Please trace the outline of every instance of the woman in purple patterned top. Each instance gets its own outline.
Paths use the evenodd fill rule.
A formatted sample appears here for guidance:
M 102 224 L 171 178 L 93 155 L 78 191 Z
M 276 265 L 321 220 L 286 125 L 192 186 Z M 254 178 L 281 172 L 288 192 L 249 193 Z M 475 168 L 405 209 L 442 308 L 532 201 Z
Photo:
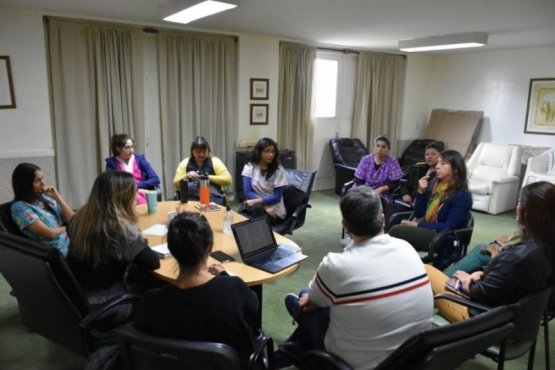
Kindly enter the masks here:
M 375 143 L 373 153 L 363 157 L 356 170 L 355 175 L 355 180 L 357 185 L 366 185 L 372 188 L 376 194 L 379 194 L 382 200 L 382 204 L 388 200 L 390 192 L 398 187 L 399 180 L 403 175 L 401 168 L 396 158 L 389 154 L 390 146 L 390 141 L 388 137 L 384 135 L 380 135 L 375 139 Z

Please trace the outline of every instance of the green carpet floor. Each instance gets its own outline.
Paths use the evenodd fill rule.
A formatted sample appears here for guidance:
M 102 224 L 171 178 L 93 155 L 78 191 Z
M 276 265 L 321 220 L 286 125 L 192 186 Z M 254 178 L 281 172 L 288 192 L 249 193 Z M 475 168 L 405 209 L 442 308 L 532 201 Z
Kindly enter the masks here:
M 295 328 L 283 304 L 283 297 L 290 292 L 296 293 L 309 282 L 323 256 L 332 251 L 339 252 L 341 248 L 339 242 L 341 235 L 341 218 L 338 205 L 339 197 L 330 190 L 313 192 L 310 201 L 312 208 L 308 210 L 307 220 L 304 226 L 296 231 L 290 238 L 303 248 L 303 252 L 309 256 L 295 273 L 276 282 L 263 285 L 263 329 L 266 335 L 271 336 L 277 344 L 286 339 Z M 9 295 L 10 288 L 4 279 L 0 277 L 0 369 L 7 370 L 23 369 L 50 370 L 70 370 L 83 368 L 85 360 L 67 351 L 59 346 L 25 330 L 20 323 L 16 299 Z M 511 211 L 500 215 L 494 216 L 474 211 L 475 228 L 471 245 L 481 242 L 490 241 L 504 234 L 512 234 L 516 227 L 515 212 Z M 464 364 L 460 369 L 496 369 L 496 363 L 489 359 L 480 356 Z M 534 369 L 544 369 L 544 360 L 543 331 L 539 335 Z M 507 362 L 505 368 L 509 370 L 526 369 L 527 355 L 523 358 Z M 551 362 L 555 364 L 555 353 L 551 351 Z M 550 336 L 554 338 L 555 333 L 551 324 Z

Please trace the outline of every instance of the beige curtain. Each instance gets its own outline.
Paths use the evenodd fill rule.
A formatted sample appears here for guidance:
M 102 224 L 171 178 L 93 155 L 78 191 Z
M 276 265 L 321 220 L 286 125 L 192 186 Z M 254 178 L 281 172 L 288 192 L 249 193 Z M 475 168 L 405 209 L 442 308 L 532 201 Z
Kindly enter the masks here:
M 190 35 L 160 31 L 159 39 L 160 106 L 163 149 L 163 166 L 166 179 L 173 179 L 177 166 L 182 159 L 189 156 L 191 143 L 196 136 L 204 136 L 208 141 L 215 156 L 220 158 L 232 173 L 234 154 L 234 140 L 236 136 L 237 76 L 237 44 L 234 37 L 221 36 Z M 167 181 L 166 194 L 172 194 L 174 189 L 171 181 Z
M 390 138 L 392 143 L 391 154 L 395 153 L 396 144 L 401 117 L 405 76 L 405 57 L 401 55 L 389 55 L 360 52 L 359 56 L 354 118 L 352 136 L 361 139 L 371 151 L 374 144 L 374 138 L 381 134 L 387 134 Z
M 280 45 L 279 60 L 278 119 L 277 139 L 281 148 L 295 150 L 297 159 L 297 169 L 309 169 L 312 164 L 312 155 L 314 123 L 314 100 L 313 96 L 314 68 L 316 57 L 316 47 L 282 42 Z
M 143 99 L 142 30 L 76 21 L 45 18 L 45 24 L 47 35 L 50 73 L 52 91 L 53 121 L 59 190 L 72 207 L 77 208 L 85 202 L 97 175 L 104 170 L 105 165 L 104 158 L 110 156 L 109 147 L 110 136 L 116 132 L 125 132 L 134 137 L 139 154 L 144 146 L 144 131 L 138 129 L 142 124 Z

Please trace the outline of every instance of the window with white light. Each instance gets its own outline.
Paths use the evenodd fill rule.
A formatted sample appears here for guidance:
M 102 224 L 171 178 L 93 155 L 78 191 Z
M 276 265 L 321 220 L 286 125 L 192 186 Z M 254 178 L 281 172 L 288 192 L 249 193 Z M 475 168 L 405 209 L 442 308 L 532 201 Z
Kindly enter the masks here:
M 315 98 L 315 117 L 325 118 L 334 117 L 336 116 L 336 101 L 337 89 L 338 67 L 338 60 L 316 59 L 316 82 L 315 87 L 316 91 Z

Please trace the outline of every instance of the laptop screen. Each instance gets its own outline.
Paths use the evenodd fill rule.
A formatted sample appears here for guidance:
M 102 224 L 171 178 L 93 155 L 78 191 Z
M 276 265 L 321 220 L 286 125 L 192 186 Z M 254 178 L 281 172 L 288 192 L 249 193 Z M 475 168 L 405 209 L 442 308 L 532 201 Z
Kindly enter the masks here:
M 255 219 L 246 221 L 232 225 L 233 233 L 240 252 L 243 258 L 251 255 L 256 252 L 277 246 L 272 230 L 265 217 Z

